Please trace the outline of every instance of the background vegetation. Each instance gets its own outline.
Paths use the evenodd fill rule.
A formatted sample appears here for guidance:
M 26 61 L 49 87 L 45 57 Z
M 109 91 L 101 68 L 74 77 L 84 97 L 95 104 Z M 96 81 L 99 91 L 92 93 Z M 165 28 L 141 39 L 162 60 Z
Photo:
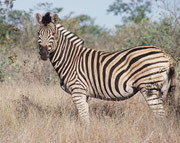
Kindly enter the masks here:
M 85 41 L 86 47 L 109 51 L 121 50 L 137 46 L 148 45 L 152 45 L 160 47 L 173 57 L 176 62 L 177 84 L 177 88 L 176 97 L 178 101 L 180 87 L 179 83 L 180 75 L 180 9 L 179 5 L 175 5 L 171 9 L 165 0 L 156 0 L 152 1 L 140 0 L 130 0 L 127 2 L 124 0 L 115 0 L 106 11 L 122 17 L 123 24 L 116 25 L 114 29 L 107 29 L 95 24 L 95 20 L 91 17 L 87 15 L 82 15 L 74 16 L 72 12 L 63 17 L 60 15 L 64 8 L 58 7 L 53 7 L 52 3 L 40 3 L 36 6 L 28 11 L 22 11 L 13 9 L 13 4 L 17 1 L 11 0 L 0 1 L 0 92 L 0 142 L 94 142 L 172 142 L 178 142 L 180 139 L 180 117 L 177 110 L 176 116 L 173 116 L 166 120 L 160 122 L 154 119 L 144 100 L 139 94 L 126 101 L 120 102 L 104 102 L 93 99 L 90 100 L 90 109 L 92 125 L 88 134 L 86 130 L 81 127 L 77 120 L 77 112 L 71 100 L 71 97 L 59 89 L 58 78 L 53 68 L 49 62 L 44 62 L 40 60 L 36 43 L 36 24 L 34 21 L 34 12 L 39 10 L 48 11 L 59 14 L 61 22 L 67 29 L 75 33 Z M 161 18 L 156 20 L 151 20 L 152 7 L 157 6 L 153 4 L 156 2 L 163 9 L 161 13 Z
M 180 11 L 178 5 L 174 7 L 174 11 L 171 10 L 165 2 L 160 0 L 158 1 L 163 9 L 165 10 L 160 13 L 162 15 L 160 19 L 156 20 L 151 20 L 150 15 L 152 13 L 152 9 L 153 1 L 137 0 L 131 0 L 127 2 L 121 0 L 117 0 L 109 6 L 108 12 L 111 12 L 118 16 L 119 14 L 122 18 L 123 24 L 121 25 L 116 25 L 114 29 L 106 29 L 100 26 L 95 24 L 95 20 L 91 17 L 87 15 L 82 15 L 74 16 L 73 12 L 63 17 L 60 15 L 64 8 L 58 7 L 53 7 L 52 3 L 44 2 L 46 3 L 40 3 L 36 6 L 28 11 L 22 11 L 13 9 L 13 4 L 14 0 L 7 0 L 3 1 L 0 1 L 0 51 L 0 80 L 3 81 L 6 79 L 10 79 L 15 78 L 19 80 L 19 78 L 25 80 L 21 77 L 27 76 L 25 68 L 30 64 L 34 64 L 29 61 L 33 59 L 29 57 L 34 54 L 34 61 L 37 56 L 38 50 L 36 47 L 36 24 L 33 17 L 35 12 L 39 10 L 48 11 L 59 14 L 60 19 L 62 24 L 69 30 L 75 33 L 85 41 L 85 47 L 95 48 L 101 50 L 105 50 L 109 51 L 120 50 L 137 46 L 146 45 L 152 45 L 157 46 L 162 48 L 174 58 L 177 63 L 180 59 Z M 45 76 L 39 72 L 41 74 L 34 77 L 41 77 L 42 81 L 44 80 Z M 50 75 L 47 75 L 46 80 L 50 80 L 49 82 L 54 79 L 49 79 Z M 177 69 L 177 73 L 178 79 L 180 76 L 179 69 Z M 32 73 L 37 74 L 37 69 Z M 24 61 L 22 61 L 22 56 L 24 56 Z M 34 68 L 37 68 L 35 63 Z M 26 53 L 27 55 L 23 54 L 21 53 Z M 32 68 L 32 66 L 28 68 Z

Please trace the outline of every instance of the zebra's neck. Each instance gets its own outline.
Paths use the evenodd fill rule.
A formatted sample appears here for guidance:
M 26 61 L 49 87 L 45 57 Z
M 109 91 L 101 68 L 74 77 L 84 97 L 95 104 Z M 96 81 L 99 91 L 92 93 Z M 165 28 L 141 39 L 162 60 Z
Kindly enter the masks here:
M 65 29 L 62 25 L 58 24 L 56 25 L 57 31 L 57 39 L 54 44 L 55 44 L 56 48 L 54 52 L 52 52 L 50 56 L 50 60 L 52 64 L 59 76 L 62 83 L 63 85 L 65 80 L 66 82 L 67 80 L 66 78 L 68 73 L 67 71 L 69 70 L 73 70 L 73 66 L 76 64 L 73 64 L 77 57 L 81 51 L 80 49 L 83 47 L 83 40 L 81 39 L 77 36 L 71 32 Z

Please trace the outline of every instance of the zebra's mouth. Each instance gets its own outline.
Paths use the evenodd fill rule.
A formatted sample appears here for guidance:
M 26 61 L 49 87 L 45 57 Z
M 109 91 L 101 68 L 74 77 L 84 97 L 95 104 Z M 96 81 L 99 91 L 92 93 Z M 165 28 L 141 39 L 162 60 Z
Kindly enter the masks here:
M 41 48 L 40 52 L 39 53 L 42 60 L 47 60 L 49 57 L 49 53 L 45 48 Z
M 40 55 L 42 60 L 47 60 L 49 57 L 50 56 Z

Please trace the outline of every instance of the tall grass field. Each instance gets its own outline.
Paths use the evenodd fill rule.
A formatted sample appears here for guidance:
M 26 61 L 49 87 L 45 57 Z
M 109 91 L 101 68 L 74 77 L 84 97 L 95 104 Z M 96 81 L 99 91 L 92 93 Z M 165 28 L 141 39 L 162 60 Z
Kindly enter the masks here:
M 167 119 L 159 120 L 155 119 L 142 96 L 143 95 L 137 94 L 131 99 L 119 102 L 103 101 L 94 99 L 90 99 L 89 103 L 90 105 L 90 111 L 91 121 L 89 129 L 81 125 L 77 117 L 77 111 L 71 99 L 71 96 L 65 93 L 60 89 L 59 85 L 43 85 L 36 83 L 16 82 L 8 83 L 4 82 L 0 87 L 0 143 L 40 143 L 44 142 L 49 143 L 133 143 L 155 143 L 153 142 L 162 143 L 179 143 L 180 139 L 180 120 L 176 117 L 170 117 Z

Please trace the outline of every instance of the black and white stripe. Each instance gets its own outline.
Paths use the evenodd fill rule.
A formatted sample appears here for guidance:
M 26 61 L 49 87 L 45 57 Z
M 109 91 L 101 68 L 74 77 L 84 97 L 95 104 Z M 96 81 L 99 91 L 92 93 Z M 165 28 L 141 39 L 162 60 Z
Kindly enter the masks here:
M 49 54 L 49 58 L 52 64 L 59 76 L 61 85 L 65 91 L 71 94 L 74 102 L 77 107 L 81 119 L 87 121 L 89 120 L 89 115 L 87 97 L 92 97 L 107 100 L 124 100 L 130 98 L 139 91 L 142 93 L 152 111 L 160 115 L 164 115 L 165 112 L 163 104 L 163 99 L 171 90 L 174 85 L 174 71 L 173 62 L 170 56 L 168 56 L 165 52 L 158 48 L 153 46 L 144 46 L 128 49 L 123 51 L 107 52 L 86 48 L 83 45 L 83 40 L 71 32 L 65 29 L 62 25 L 57 22 L 58 20 L 53 21 L 53 19 L 58 18 L 57 15 L 46 14 L 45 16 L 37 18 L 40 24 L 39 32 L 39 47 L 48 49 L 42 54 Z M 46 21 L 49 17 L 52 21 L 42 23 L 39 19 Z M 41 41 L 47 41 L 45 44 Z

